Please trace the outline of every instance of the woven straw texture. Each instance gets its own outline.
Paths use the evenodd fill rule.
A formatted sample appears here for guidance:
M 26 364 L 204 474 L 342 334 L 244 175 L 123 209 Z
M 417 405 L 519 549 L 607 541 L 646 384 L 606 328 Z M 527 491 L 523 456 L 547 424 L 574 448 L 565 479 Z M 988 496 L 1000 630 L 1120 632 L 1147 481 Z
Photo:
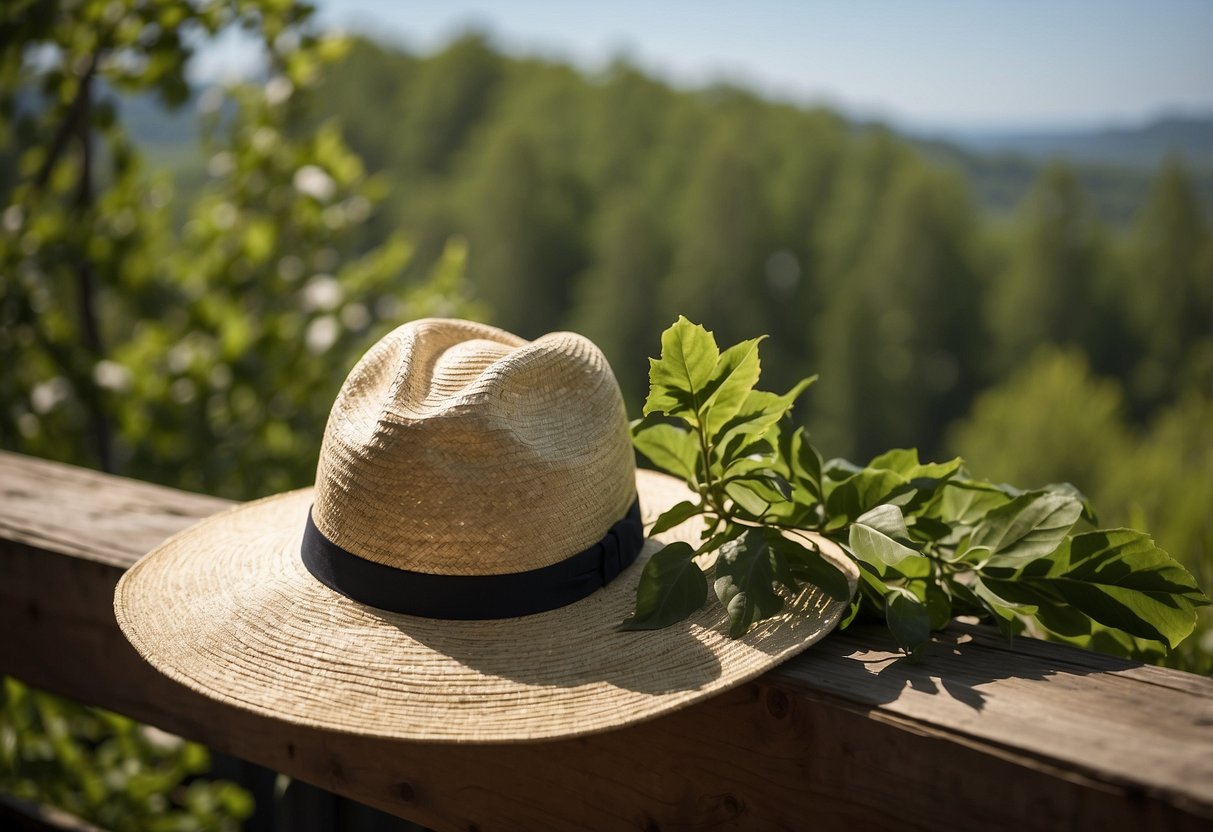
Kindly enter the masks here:
M 413 571 L 456 575 L 522 572 L 549 565 L 597 543 L 635 500 L 633 458 L 623 401 L 611 370 L 598 348 L 580 335 L 556 332 L 529 343 L 500 329 L 464 321 L 426 319 L 404 325 L 385 337 L 354 367 L 332 408 L 320 456 L 313 518 L 320 531 L 337 545 L 366 559 Z
M 338 594 L 314 579 L 301 562 L 300 547 L 309 507 L 318 528 L 338 545 L 367 559 L 414 571 L 456 575 L 520 572 L 548 565 L 596 543 L 639 496 L 646 525 L 673 504 L 693 497 L 683 482 L 635 468 L 623 404 L 612 373 L 597 348 L 580 336 L 561 332 L 529 342 L 488 326 L 433 318 L 404 325 L 381 341 L 353 369 L 334 405 L 323 442 L 316 486 L 236 507 L 185 530 L 144 557 L 122 577 L 115 592 L 115 615 L 127 638 L 153 666 L 192 689 L 245 709 L 293 723 L 351 733 L 432 742 L 515 742 L 582 735 L 652 718 L 748 680 L 820 639 L 837 623 L 846 606 L 810 589 L 789 600 L 787 610 L 736 640 L 727 638 L 725 612 L 714 602 L 680 624 L 653 632 L 619 632 L 616 626 L 631 613 L 642 568 L 664 540 L 697 542 L 702 525 L 692 521 L 647 542 L 637 561 L 606 587 L 571 605 L 535 615 L 487 621 L 449 621 L 383 612 Z M 856 582 L 855 566 L 833 545 L 821 540 L 823 552 Z
M 444 621 L 382 612 L 347 599 L 316 582 L 300 562 L 299 545 L 312 492 L 310 488 L 248 504 L 206 520 L 175 537 L 133 567 L 118 584 L 115 602 L 117 621 L 138 652 L 162 672 L 193 689 L 233 705 L 293 723 L 358 734 L 432 742 L 517 742 L 588 734 L 652 718 L 742 683 L 810 646 L 835 626 L 846 606 L 813 589 L 802 593 L 782 616 L 761 623 L 740 640 L 727 638 L 724 611 L 714 602 L 683 623 L 656 632 L 618 632 L 615 627 L 631 613 L 642 565 L 661 545 L 651 540 L 635 563 L 608 586 L 576 604 L 528 617 L 490 621 Z M 683 483 L 655 472 L 638 471 L 637 484 L 646 524 L 665 508 L 690 496 Z M 696 526 L 688 524 L 657 537 L 664 541 L 698 538 Z M 849 560 L 827 542 L 821 543 L 828 557 L 856 577 Z

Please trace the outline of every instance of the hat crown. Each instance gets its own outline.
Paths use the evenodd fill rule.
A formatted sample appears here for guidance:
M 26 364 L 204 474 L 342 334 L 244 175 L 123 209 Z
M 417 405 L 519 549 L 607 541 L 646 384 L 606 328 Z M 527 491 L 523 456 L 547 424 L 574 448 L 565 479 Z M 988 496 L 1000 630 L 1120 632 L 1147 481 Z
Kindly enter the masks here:
M 352 370 L 335 401 L 326 429 L 317 474 L 313 520 L 320 532 L 339 547 L 368 560 L 406 570 L 443 575 L 478 575 L 522 572 L 551 565 L 597 543 L 635 500 L 634 461 L 624 407 L 616 380 L 598 348 L 574 333 L 554 333 L 530 342 L 496 328 L 461 320 L 425 319 L 402 325 L 373 346 Z

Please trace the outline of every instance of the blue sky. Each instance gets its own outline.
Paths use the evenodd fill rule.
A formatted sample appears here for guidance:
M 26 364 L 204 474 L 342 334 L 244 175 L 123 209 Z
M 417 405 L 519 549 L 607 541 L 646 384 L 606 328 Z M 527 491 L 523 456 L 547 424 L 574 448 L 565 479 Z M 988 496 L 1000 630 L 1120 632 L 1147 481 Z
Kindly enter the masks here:
M 724 78 L 788 100 L 835 105 L 856 116 L 880 118 L 915 129 L 1030 129 L 1137 123 L 1163 113 L 1213 113 L 1213 7 L 1211 0 L 1095 0 L 994 2 L 953 0 L 822 2 L 751 1 L 745 4 L 634 2 L 587 3 L 525 2 L 390 2 L 386 0 L 319 0 L 320 22 L 430 52 L 469 26 L 487 30 L 506 51 L 551 56 L 593 70 L 621 55 L 677 85 L 695 86 Z M 200 76 L 207 77 L 247 62 L 247 50 L 232 39 L 201 57 Z

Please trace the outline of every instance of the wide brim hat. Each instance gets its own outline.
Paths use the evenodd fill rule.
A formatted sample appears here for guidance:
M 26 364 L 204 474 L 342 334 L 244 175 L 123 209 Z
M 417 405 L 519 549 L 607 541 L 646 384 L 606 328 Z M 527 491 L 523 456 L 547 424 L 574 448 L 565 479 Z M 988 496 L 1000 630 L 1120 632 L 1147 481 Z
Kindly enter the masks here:
M 618 625 L 632 613 L 644 564 L 668 541 L 699 542 L 700 527 L 691 522 L 643 541 L 630 565 L 583 598 L 529 614 L 468 620 L 387 610 L 356 599 L 300 556 L 314 540 L 361 565 L 438 574 L 439 581 L 552 567 L 608 534 L 637 501 L 646 527 L 665 509 L 694 496 L 683 482 L 662 474 L 634 469 L 626 431 L 617 386 L 598 350 L 582 337 L 563 332 L 528 342 L 491 327 L 429 319 L 401 327 L 373 348 L 352 373 L 330 416 L 315 487 L 269 497 L 214 515 L 169 539 L 126 572 L 114 593 L 117 622 L 137 651 L 158 670 L 193 690 L 237 707 L 291 723 L 360 735 L 430 742 L 519 742 L 585 735 L 656 717 L 747 681 L 814 644 L 837 624 L 847 605 L 810 586 L 786 600 L 785 611 L 733 639 L 722 606 L 710 603 L 684 621 L 657 631 L 621 631 Z M 824 555 L 856 583 L 855 567 L 832 543 L 816 540 Z

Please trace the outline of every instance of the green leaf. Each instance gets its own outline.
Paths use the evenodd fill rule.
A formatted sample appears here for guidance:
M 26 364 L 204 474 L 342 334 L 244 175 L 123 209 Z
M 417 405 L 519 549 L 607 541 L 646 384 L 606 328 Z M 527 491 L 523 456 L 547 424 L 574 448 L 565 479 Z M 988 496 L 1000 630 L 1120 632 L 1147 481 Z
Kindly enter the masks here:
M 815 586 L 837 601 L 849 600 L 852 593 L 851 586 L 846 574 L 824 556 L 815 547 L 806 545 L 781 533 L 778 529 L 769 528 L 764 530 L 768 544 L 774 553 L 777 577 L 790 589 L 796 589 L 794 582 L 806 582 Z M 793 583 L 789 584 L 787 577 L 793 578 Z
M 917 655 L 930 640 L 931 620 L 927 606 L 908 590 L 898 587 L 892 587 L 886 599 L 886 619 L 888 627 L 902 648 L 911 655 Z
M 1052 589 L 1068 603 L 1099 623 L 1122 630 L 1136 637 L 1164 642 L 1172 649 L 1190 634 L 1195 624 L 1195 606 L 1209 603 L 1192 576 L 1144 533 L 1126 529 L 1080 534 L 1062 544 L 1055 559 L 1055 569 L 1065 569 L 1061 573 L 1028 580 L 1038 581 Z
M 872 509 L 860 516 L 856 522 L 878 531 L 895 540 L 910 541 L 910 534 L 900 506 L 882 505 Z
M 791 500 L 791 486 L 781 475 L 769 469 L 759 468 L 729 477 L 724 482 L 725 486 L 735 483 L 742 483 L 755 494 L 768 503 L 774 503 Z
M 932 630 L 941 630 L 951 621 L 953 614 L 951 599 L 941 586 L 930 580 L 924 581 L 915 581 L 911 587 L 924 603 L 929 614 L 930 626 Z
M 697 426 L 699 411 L 705 400 L 705 389 L 711 380 L 717 364 L 719 353 L 714 337 L 701 326 L 692 323 L 681 315 L 677 322 L 661 334 L 662 349 L 660 359 L 650 359 L 650 392 L 643 409 L 643 414 L 661 413 L 682 417 L 692 424 Z
M 730 347 L 720 354 L 704 392 L 706 397 L 703 403 L 701 415 L 709 437 L 714 437 L 738 413 L 751 394 L 760 374 L 760 366 L 758 346 L 762 338 L 740 342 Z
M 707 593 L 707 579 L 693 559 L 695 552 L 689 544 L 680 541 L 668 545 L 658 552 L 645 564 L 637 591 L 635 614 L 619 625 L 622 630 L 650 630 L 663 628 L 683 620 L 703 606 Z
M 904 577 L 926 577 L 930 572 L 930 561 L 920 553 L 897 542 L 887 535 L 878 530 L 860 523 L 856 523 L 851 526 L 849 534 L 849 547 L 859 560 L 867 564 L 882 578 L 887 577 L 892 573 Z
M 964 598 L 989 614 L 1004 635 L 1009 638 L 1015 635 L 1021 626 L 1016 615 L 1023 613 L 1032 613 L 1032 609 L 1024 610 L 1020 605 L 1011 604 L 987 587 L 982 579 L 978 577 L 971 589 L 953 581 L 950 586 L 958 597 Z
M 734 509 L 740 508 L 748 517 L 755 519 L 761 518 L 770 508 L 774 500 L 764 498 L 758 491 L 770 494 L 757 482 L 748 482 L 732 481 L 724 485 L 725 492 L 735 503 Z
M 1064 482 L 1062 483 L 1052 483 L 1043 487 L 1043 491 L 1071 496 L 1078 500 L 1082 506 L 1082 518 L 1093 525 L 1098 522 L 1097 516 L 1089 500 L 1077 487 L 1070 483 Z
M 717 426 L 712 434 L 714 441 L 718 444 L 727 444 L 739 435 L 763 436 L 786 415 L 802 392 L 816 380 L 816 376 L 804 379 L 783 395 L 757 390 L 750 391 L 735 414 L 726 423 L 712 422 Z
M 1077 521 L 1082 511 L 1081 502 L 1068 495 L 1037 492 L 1028 492 L 989 512 L 973 533 L 971 543 L 972 547 L 986 547 L 997 557 L 991 559 L 990 565 L 1002 567 L 1022 565 L 1026 561 L 1041 557 L 1053 551 L 1069 532 Z
M 830 516 L 844 518 L 849 522 L 855 520 L 864 513 L 879 504 L 886 501 L 895 491 L 907 484 L 908 480 L 902 475 L 891 470 L 867 468 L 852 475 L 833 489 L 827 499 L 827 509 Z
M 633 443 L 636 449 L 658 468 L 681 478 L 693 486 L 698 476 L 698 462 L 701 452 L 698 442 L 694 433 L 663 423 L 645 425 L 642 421 L 634 428 Z
M 951 478 L 960 471 L 963 464 L 962 458 L 957 457 L 946 462 L 922 464 L 917 466 L 910 471 L 908 475 L 911 481 L 926 480 L 946 480 Z
M 780 434 L 780 452 L 792 483 L 800 489 L 793 491 L 793 500 L 802 505 L 810 506 L 820 502 L 825 498 L 822 486 L 822 459 L 820 454 L 810 442 L 805 428 L 801 427 L 788 434 Z
M 1183 597 L 1198 605 L 1208 604 L 1209 600 L 1200 589 L 1193 576 L 1165 551 L 1157 546 L 1148 534 L 1133 529 L 1116 529 L 1084 533 L 1074 536 L 1068 543 L 1068 551 L 1063 547 L 1056 560 L 1060 563 L 1068 559 L 1069 568 L 1065 575 L 1072 580 L 1098 580 L 1136 587 L 1144 591 L 1169 592 Z
M 919 462 L 917 449 L 892 449 L 873 458 L 867 467 L 873 469 L 888 470 L 908 476 L 909 472 L 918 466 Z
M 753 623 L 775 615 L 783 608 L 784 601 L 774 590 L 775 577 L 770 549 L 762 529 L 751 529 L 744 536 L 722 548 L 716 563 L 714 588 L 729 617 L 729 637 L 736 638 L 743 636 Z
M 649 530 L 649 534 L 659 534 L 675 527 L 689 519 L 702 513 L 703 509 L 701 505 L 687 501 L 683 501 L 675 505 L 659 516 Z
M 989 484 L 952 479 L 943 487 L 938 508 L 940 517 L 946 522 L 964 525 L 975 525 L 992 510 L 1008 503 L 1011 498 L 1002 491 Z

